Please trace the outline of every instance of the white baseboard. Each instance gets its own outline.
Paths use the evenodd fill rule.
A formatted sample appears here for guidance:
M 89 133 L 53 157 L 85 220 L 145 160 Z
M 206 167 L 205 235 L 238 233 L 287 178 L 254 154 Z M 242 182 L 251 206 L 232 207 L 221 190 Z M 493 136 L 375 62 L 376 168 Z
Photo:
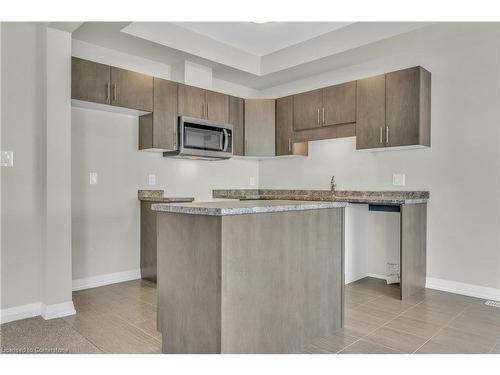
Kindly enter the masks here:
M 74 291 L 92 288 L 103 286 L 107 285 L 126 281 L 139 279 L 141 278 L 140 269 L 135 269 L 126 271 L 108 274 L 94 276 L 86 278 L 77 279 L 73 280 L 72 286 L 72 290 Z
M 0 310 L 0 324 L 6 323 L 18 320 L 25 319 L 41 315 L 40 314 L 42 304 L 39 302 L 33 303 Z
M 446 280 L 442 279 L 426 277 L 426 288 L 432 289 L 479 298 L 497 301 L 500 301 L 500 289 L 469 284 Z
M 62 303 L 50 305 L 46 305 L 40 302 L 18 306 L 0 310 L 0 324 L 40 316 L 47 320 L 76 314 L 76 312 L 72 301 L 68 301 Z
M 50 305 L 41 304 L 40 315 L 46 320 L 50 319 L 59 318 L 67 316 L 77 314 L 72 301 L 68 301 L 62 303 Z

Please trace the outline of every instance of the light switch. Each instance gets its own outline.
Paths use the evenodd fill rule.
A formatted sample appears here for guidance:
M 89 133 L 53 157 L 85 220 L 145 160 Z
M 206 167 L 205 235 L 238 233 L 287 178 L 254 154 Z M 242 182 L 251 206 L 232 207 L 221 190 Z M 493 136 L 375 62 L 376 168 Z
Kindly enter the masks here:
M 89 175 L 89 181 L 90 185 L 94 185 L 98 183 L 98 176 L 97 172 L 90 172 Z
M 3 167 L 13 167 L 13 152 L 11 151 L 1 151 L 0 154 L 0 166 Z
M 156 175 L 154 174 L 150 174 L 148 177 L 149 185 L 152 186 L 156 185 Z
M 393 186 L 405 186 L 405 174 L 393 174 Z

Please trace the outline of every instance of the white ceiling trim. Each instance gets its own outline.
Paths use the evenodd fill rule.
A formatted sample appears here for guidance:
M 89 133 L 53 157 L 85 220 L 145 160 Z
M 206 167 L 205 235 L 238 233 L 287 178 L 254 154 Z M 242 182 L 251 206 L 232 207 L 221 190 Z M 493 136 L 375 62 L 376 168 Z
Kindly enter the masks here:
M 261 64 L 261 75 L 265 75 L 277 72 L 341 53 L 405 33 L 424 27 L 428 26 L 432 23 L 424 22 L 389 22 L 385 23 L 367 22 L 362 22 L 349 25 L 334 31 L 319 36 L 313 39 L 297 44 L 262 57 Z
M 260 75 L 260 68 L 261 62 L 260 57 L 230 46 L 213 39 L 168 22 L 132 22 L 121 30 L 124 33 L 156 43 L 221 64 L 229 66 L 242 71 L 256 75 Z
M 171 48 L 260 77 L 292 68 L 357 48 L 430 25 L 432 23 L 420 22 L 389 22 L 385 23 L 365 22 L 347 24 L 334 30 L 263 56 L 256 55 L 173 23 L 165 22 L 133 22 L 120 30 L 124 33 Z

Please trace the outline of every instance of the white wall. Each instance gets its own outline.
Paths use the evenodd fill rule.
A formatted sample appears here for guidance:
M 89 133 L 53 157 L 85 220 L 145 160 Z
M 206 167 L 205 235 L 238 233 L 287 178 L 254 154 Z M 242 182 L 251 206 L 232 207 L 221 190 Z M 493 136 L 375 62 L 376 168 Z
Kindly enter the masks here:
M 70 69 L 71 39 L 68 33 L 48 28 L 42 23 L 9 23 L 3 25 L 2 42 L 2 60 L 3 78 L 1 87 L 2 95 L 2 149 L 14 151 L 14 167 L 2 169 L 2 193 L 2 282 L 1 319 L 6 321 L 40 314 L 47 318 L 62 316 L 74 313 L 71 297 L 71 232 L 70 115 Z
M 137 197 L 137 189 L 164 189 L 167 196 L 193 197 L 198 200 L 211 200 L 211 190 L 218 188 L 250 188 L 250 176 L 255 178 L 255 188 L 258 183 L 258 162 L 233 159 L 224 161 L 198 161 L 163 158 L 161 154 L 137 150 L 138 134 L 138 117 L 86 109 L 72 108 L 72 185 L 73 249 L 73 280 L 99 275 L 131 270 L 139 268 L 139 232 L 140 206 Z M 98 185 L 89 185 L 89 171 L 98 172 Z M 157 174 L 157 186 L 148 186 L 148 174 Z
M 42 102 L 42 68 L 40 62 L 42 55 L 42 30 L 39 25 L 32 23 L 3 23 L 2 28 L 2 110 L 1 149 L 14 151 L 14 168 L 2 168 L 2 239 L 1 284 L 2 292 L 1 309 L 15 306 L 40 302 L 42 291 L 42 215 L 43 193 L 43 154 L 42 133 L 44 116 Z
M 431 197 L 428 207 L 428 224 L 427 269 L 429 277 L 493 288 L 500 288 L 499 206 L 499 123 L 499 42 L 498 25 L 464 26 L 465 33 L 457 36 L 440 38 L 438 33 L 429 32 L 407 35 L 396 48 L 386 48 L 381 44 L 375 54 L 377 58 L 361 64 L 273 89 L 267 91 L 278 96 L 379 73 L 421 64 L 432 73 L 432 147 L 428 149 L 376 152 L 355 151 L 355 138 L 309 142 L 309 157 L 301 159 L 262 160 L 259 169 L 259 187 L 264 188 L 327 188 L 331 175 L 335 175 L 338 189 L 398 189 L 392 186 L 392 173 L 406 173 L 407 190 L 430 190 Z

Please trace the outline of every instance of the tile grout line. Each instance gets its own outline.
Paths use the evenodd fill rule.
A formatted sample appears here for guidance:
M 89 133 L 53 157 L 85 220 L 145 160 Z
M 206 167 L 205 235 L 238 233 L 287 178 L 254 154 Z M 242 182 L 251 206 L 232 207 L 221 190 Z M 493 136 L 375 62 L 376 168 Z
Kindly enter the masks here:
M 419 305 L 424 302 L 423 300 L 417 303 L 418 304 L 413 305 L 406 309 L 401 311 L 398 315 L 388 321 L 384 324 L 379 326 L 373 330 L 364 335 L 357 340 L 352 343 L 348 345 L 338 352 L 337 353 L 337 354 L 349 347 L 360 341 L 364 338 L 368 336 L 380 328 L 384 327 L 387 324 L 391 322 L 401 316 L 407 311 Z M 389 347 L 382 344 L 374 343 L 378 345 L 400 352 L 400 351 L 394 348 Z M 384 296 L 383 294 L 373 300 L 378 299 Z
M 415 353 L 423 347 L 423 346 L 429 342 L 435 337 L 444 329 L 448 327 L 450 323 L 462 315 L 467 309 L 470 305 L 463 308 L 465 309 L 462 310 L 454 316 L 443 326 L 436 331 L 434 335 L 433 335 L 426 341 L 413 352 L 412 354 L 417 354 Z
M 489 351 L 488 354 L 492 354 L 493 350 L 495 349 L 497 345 L 500 345 L 500 340 L 498 340 L 492 347 Z
M 72 325 L 63 319 L 65 322 L 67 324 L 76 332 L 86 339 L 88 341 L 95 347 L 100 351 L 105 354 L 110 354 L 102 348 L 98 346 L 95 342 L 81 332 Z

